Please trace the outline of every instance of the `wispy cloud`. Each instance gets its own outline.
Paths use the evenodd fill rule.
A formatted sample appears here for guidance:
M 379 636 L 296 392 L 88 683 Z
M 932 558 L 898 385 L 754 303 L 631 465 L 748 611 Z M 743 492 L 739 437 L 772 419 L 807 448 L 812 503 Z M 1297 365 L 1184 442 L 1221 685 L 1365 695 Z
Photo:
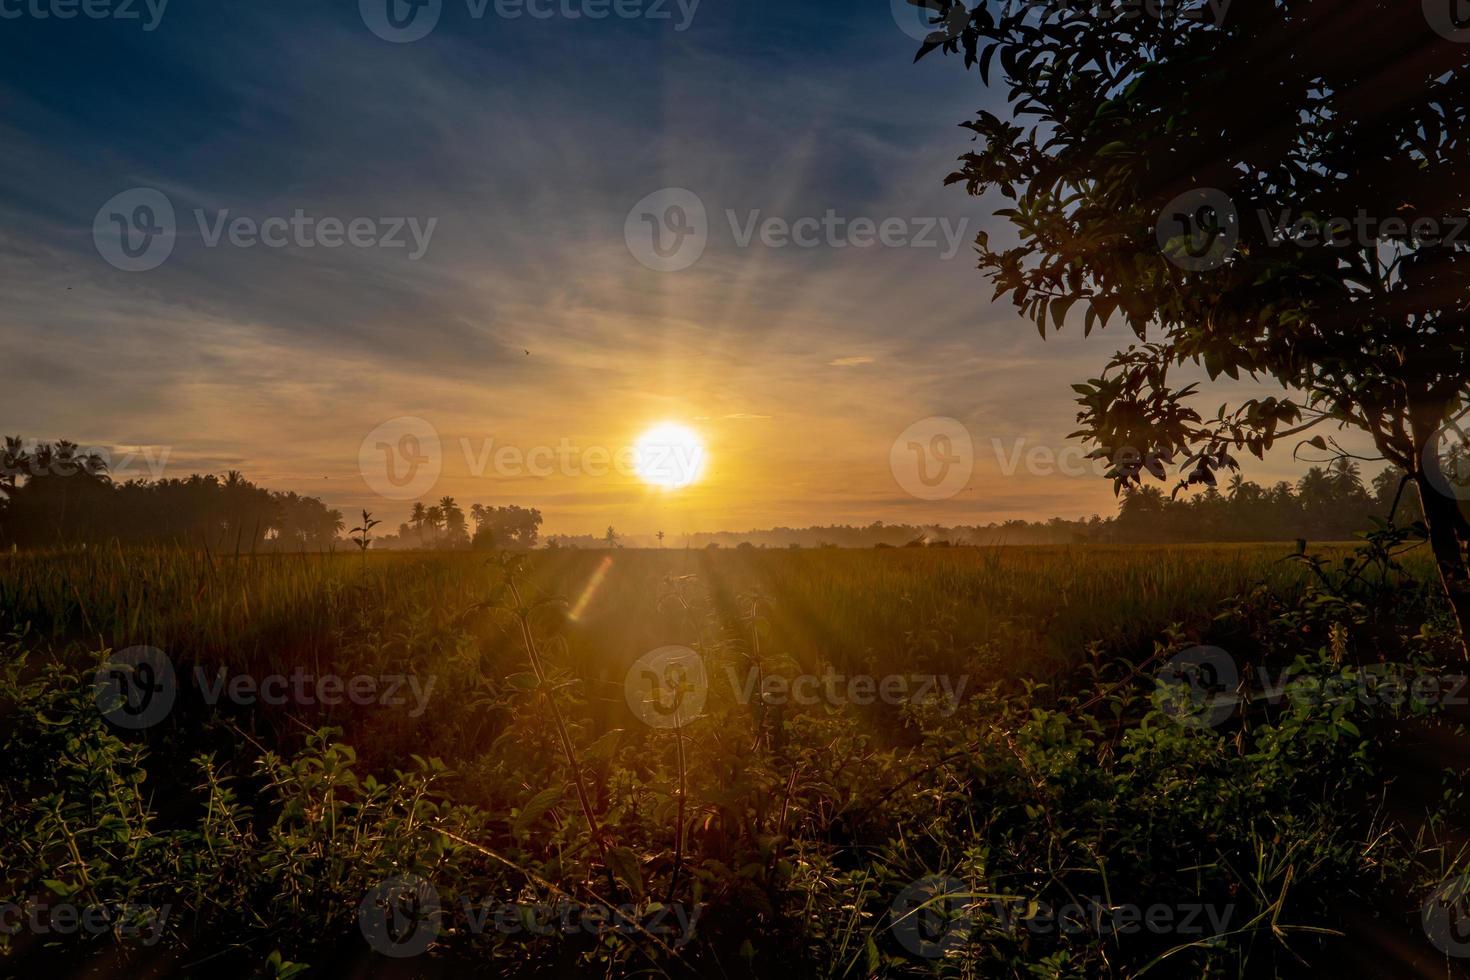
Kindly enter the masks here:
M 6 166 L 0 180 L 0 354 L 8 367 L 0 414 L 10 433 L 99 444 L 172 446 L 170 465 L 231 466 L 272 485 L 322 493 L 336 507 L 380 506 L 355 471 L 360 440 L 382 421 L 407 414 L 432 421 L 447 448 L 440 491 L 483 502 L 544 503 L 549 528 L 577 532 L 656 521 L 671 531 L 851 519 L 979 521 L 1109 511 L 1116 505 L 1102 482 L 1000 480 L 990 462 L 976 463 L 976 492 L 936 506 L 896 497 L 889 457 L 894 439 L 917 419 L 947 415 L 970 425 L 977 448 L 1022 434 L 1060 446 L 1074 426 L 1068 383 L 1091 375 L 1111 345 L 1067 335 L 1041 345 L 1008 306 L 988 306 L 972 263 L 926 248 L 740 245 L 730 229 L 751 220 L 968 218 L 968 235 L 989 225 L 988 207 L 941 183 L 965 145 L 953 126 L 990 95 L 952 84 L 958 67 L 939 58 L 911 66 L 912 46 L 881 3 L 835 14 L 760 0 L 724 9 L 707 6 L 677 39 L 648 24 L 510 21 L 451 23 L 416 45 L 388 45 L 369 34 L 351 3 L 318 8 L 265 0 L 261 4 L 175 7 L 156 33 L 111 37 L 80 61 L 71 47 L 84 24 L 24 20 L 7 24 L 0 79 Z M 681 495 L 560 475 L 529 481 L 471 472 L 460 445 L 623 447 L 655 420 L 709 420 L 709 480 Z M 388 249 L 208 246 L 194 217 L 290 218 L 298 209 L 316 217 L 438 219 L 431 246 L 418 262 Z M 160 269 L 132 275 L 107 266 L 92 244 L 92 221 L 103 201 L 135 185 L 163 190 L 181 219 L 176 249 Z M 694 190 L 709 212 L 709 248 L 692 268 L 661 274 L 634 261 L 623 232 L 633 202 L 666 185 Z M 791 18 L 820 20 L 829 43 L 816 52 Z M 856 368 L 882 361 L 883 371 L 812 371 L 812 365 Z

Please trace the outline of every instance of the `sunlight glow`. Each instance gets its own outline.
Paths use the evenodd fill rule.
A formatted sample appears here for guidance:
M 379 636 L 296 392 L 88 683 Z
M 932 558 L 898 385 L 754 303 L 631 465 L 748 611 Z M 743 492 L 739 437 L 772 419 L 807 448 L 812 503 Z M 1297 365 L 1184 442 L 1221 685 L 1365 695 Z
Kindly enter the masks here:
M 670 422 L 657 425 L 643 433 L 635 444 L 635 468 L 638 476 L 648 484 L 666 489 L 676 489 L 688 486 L 700 478 L 705 468 L 706 456 L 704 445 L 698 434 L 686 426 Z

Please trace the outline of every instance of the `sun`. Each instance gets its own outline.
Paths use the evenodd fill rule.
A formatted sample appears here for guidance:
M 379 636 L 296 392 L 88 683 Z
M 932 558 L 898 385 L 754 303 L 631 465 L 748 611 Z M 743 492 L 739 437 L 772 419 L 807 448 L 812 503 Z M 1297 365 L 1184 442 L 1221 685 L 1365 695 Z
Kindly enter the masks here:
M 701 437 L 687 426 L 666 422 L 654 426 L 639 436 L 634 446 L 634 465 L 637 475 L 645 482 L 653 486 L 671 490 L 686 487 L 697 481 L 703 474 L 707 455 Z

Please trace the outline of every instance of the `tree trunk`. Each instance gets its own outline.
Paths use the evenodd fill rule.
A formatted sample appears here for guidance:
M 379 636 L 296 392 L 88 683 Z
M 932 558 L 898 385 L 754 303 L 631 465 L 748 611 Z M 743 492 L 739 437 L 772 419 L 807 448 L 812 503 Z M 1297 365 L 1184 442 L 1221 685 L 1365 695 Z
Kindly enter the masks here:
M 1424 472 L 1414 474 L 1443 591 L 1457 621 L 1464 659 L 1470 663 L 1470 649 L 1467 645 L 1466 627 L 1470 624 L 1470 568 L 1466 561 L 1463 530 L 1468 525 L 1460 509 L 1460 500 L 1444 494 L 1433 484 Z

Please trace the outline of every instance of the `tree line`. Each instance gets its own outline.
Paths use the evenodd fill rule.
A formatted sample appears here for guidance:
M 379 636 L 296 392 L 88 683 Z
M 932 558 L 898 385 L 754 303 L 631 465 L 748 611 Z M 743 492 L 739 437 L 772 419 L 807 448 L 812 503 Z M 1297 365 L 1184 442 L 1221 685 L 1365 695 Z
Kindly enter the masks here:
M 83 545 L 107 542 L 188 544 L 222 551 L 329 550 L 340 544 L 345 525 L 343 514 L 315 497 L 261 488 L 233 469 L 224 476 L 194 474 L 184 478 L 116 482 L 109 474 L 106 459 L 67 440 L 27 446 L 20 437 L 7 437 L 0 452 L 0 547 L 8 549 Z M 494 548 L 528 549 L 537 546 L 542 516 L 536 509 L 471 505 L 468 518 L 452 497 L 445 497 L 433 505 L 416 504 L 396 534 L 374 538 L 373 548 L 489 549 Z
M 180 479 L 112 481 L 103 458 L 66 440 L 26 447 L 19 437 L 7 437 L 0 453 L 0 546 L 24 548 L 86 544 L 116 540 L 123 543 L 166 542 L 245 550 L 318 550 L 332 547 L 345 525 L 340 511 L 327 507 L 320 499 L 258 487 L 234 470 L 223 477 L 196 474 Z
M 1213 487 L 1176 499 L 1149 485 L 1124 489 L 1116 517 L 1032 522 L 1021 520 L 953 527 L 886 523 L 671 535 L 669 547 L 843 547 L 1097 543 L 1171 543 L 1284 540 L 1344 540 L 1366 526 L 1370 514 L 1386 518 L 1397 503 L 1395 519 L 1401 526 L 1422 519 L 1417 493 L 1399 494 L 1400 476 L 1386 468 L 1365 485 L 1357 462 L 1342 456 L 1326 466 L 1312 466 L 1297 483 L 1282 481 L 1268 487 L 1235 476 L 1223 490 Z M 0 452 L 0 548 L 65 546 L 116 540 L 123 543 L 171 542 L 222 550 L 328 550 L 341 543 L 343 515 L 317 498 L 259 487 L 234 470 L 222 477 L 195 474 L 183 479 L 112 481 L 103 458 L 66 441 L 26 447 L 12 436 Z M 371 548 L 448 550 L 531 549 L 541 545 L 542 514 L 535 507 L 471 505 L 467 512 L 450 495 L 433 504 L 415 503 L 395 534 L 373 537 Z M 665 534 L 623 536 L 610 527 L 604 535 L 552 535 L 544 544 L 562 548 L 664 547 Z
M 1414 488 L 1399 496 L 1400 474 L 1388 467 L 1365 484 L 1358 463 L 1343 457 L 1327 466 L 1312 466 L 1298 482 L 1280 481 L 1268 487 L 1234 476 L 1223 492 L 1214 487 L 1187 496 L 1171 497 L 1152 485 L 1122 490 L 1118 515 L 1071 520 L 1058 517 L 1045 521 L 1010 520 L 982 525 L 921 525 L 875 521 L 869 524 L 771 528 L 738 532 L 707 532 L 669 536 L 671 547 L 702 549 L 752 547 L 785 548 L 841 548 L 1150 543 L 1173 544 L 1240 541 L 1347 540 L 1367 526 L 1370 515 L 1386 518 L 1395 509 L 1395 522 L 1404 527 L 1423 518 Z M 621 536 L 610 527 L 606 535 L 553 535 L 547 545 L 565 548 L 607 548 L 621 543 L 636 547 L 663 547 L 663 536 Z
M 435 504 L 414 503 L 408 521 L 399 524 L 397 534 L 379 540 L 378 547 L 392 549 L 409 548 L 451 550 L 463 549 L 486 550 L 495 549 L 528 550 L 536 547 L 543 518 L 538 509 L 516 506 L 487 506 L 477 503 L 470 505 L 469 519 L 474 525 L 472 531 L 464 511 L 452 496 L 445 495 Z

